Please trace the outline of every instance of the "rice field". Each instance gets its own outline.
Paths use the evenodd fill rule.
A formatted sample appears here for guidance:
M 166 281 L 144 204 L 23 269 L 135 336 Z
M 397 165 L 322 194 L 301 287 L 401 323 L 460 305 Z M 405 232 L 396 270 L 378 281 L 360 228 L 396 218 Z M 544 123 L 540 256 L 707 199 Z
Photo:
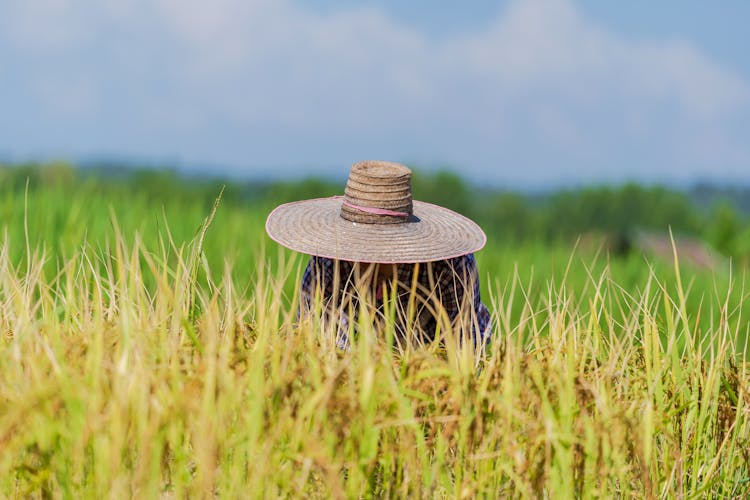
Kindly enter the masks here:
M 297 286 L 305 258 L 278 248 L 264 236 L 263 222 L 270 207 L 227 205 L 166 199 L 155 201 L 142 195 L 49 187 L 3 195 L 0 206 L 3 235 L 0 244 L 0 491 L 2 497 L 352 497 L 731 497 L 750 495 L 750 381 L 747 280 L 742 269 L 700 270 L 674 260 L 653 262 L 639 255 L 614 260 L 598 249 L 540 245 L 508 246 L 497 233 L 478 255 L 483 298 L 492 312 L 495 338 L 485 351 L 475 351 L 446 331 L 444 341 L 418 349 L 394 350 L 386 336 L 362 326 L 350 352 L 336 350 L 333 331 L 313 319 L 297 320 Z

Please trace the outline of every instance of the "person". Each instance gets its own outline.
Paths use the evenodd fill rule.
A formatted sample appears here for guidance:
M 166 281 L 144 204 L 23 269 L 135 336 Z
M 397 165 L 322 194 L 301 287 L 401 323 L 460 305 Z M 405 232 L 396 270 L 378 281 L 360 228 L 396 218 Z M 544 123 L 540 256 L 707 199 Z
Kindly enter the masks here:
M 412 199 L 411 170 L 401 164 L 382 161 L 361 161 L 352 166 L 343 196 L 299 201 L 280 205 L 268 215 L 265 230 L 273 240 L 286 247 L 311 256 L 302 277 L 299 312 L 301 316 L 320 311 L 325 320 L 337 322 L 336 342 L 339 348 L 349 350 L 351 335 L 363 321 L 370 322 L 378 329 L 384 326 L 389 316 L 393 318 L 394 342 L 426 343 L 447 332 L 470 338 L 475 346 L 486 345 L 492 333 L 490 313 L 481 300 L 479 275 L 474 254 L 486 244 L 486 235 L 475 222 L 446 208 Z

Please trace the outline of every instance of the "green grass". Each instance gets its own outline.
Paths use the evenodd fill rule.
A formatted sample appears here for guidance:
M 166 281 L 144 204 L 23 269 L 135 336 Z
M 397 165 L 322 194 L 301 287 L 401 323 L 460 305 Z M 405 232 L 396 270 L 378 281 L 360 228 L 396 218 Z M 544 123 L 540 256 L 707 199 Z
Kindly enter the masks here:
M 313 320 L 296 321 L 296 284 L 303 259 L 272 244 L 264 237 L 263 222 L 270 207 L 221 204 L 205 234 L 200 230 L 212 203 L 83 189 L 76 193 L 55 187 L 32 190 L 26 196 L 8 193 L 0 201 L 5 236 L 0 248 L 0 495 L 9 497 L 194 496 L 480 496 L 720 496 L 741 497 L 750 493 L 750 375 L 745 277 L 721 268 L 712 273 L 633 255 L 623 260 L 574 246 L 506 245 L 497 233 L 478 256 L 485 298 L 493 314 L 496 336 L 486 353 L 476 353 L 447 335 L 444 344 L 396 352 L 376 333 L 363 328 L 350 353 L 336 351 L 332 332 Z

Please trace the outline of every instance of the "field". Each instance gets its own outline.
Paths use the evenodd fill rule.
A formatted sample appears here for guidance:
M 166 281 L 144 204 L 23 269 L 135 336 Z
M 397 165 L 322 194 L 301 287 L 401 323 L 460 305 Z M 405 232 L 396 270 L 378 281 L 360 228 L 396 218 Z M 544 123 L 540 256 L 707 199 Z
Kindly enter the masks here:
M 382 335 L 360 335 L 350 352 L 336 351 L 331 332 L 312 320 L 296 321 L 297 286 L 304 258 L 279 248 L 264 236 L 263 224 L 271 206 L 265 201 L 242 203 L 233 199 L 230 185 L 222 201 L 196 196 L 177 187 L 160 197 L 151 191 L 83 182 L 47 182 L 17 189 L 0 187 L 0 334 L 0 497 L 265 497 L 284 496 L 345 497 L 395 496 L 404 497 L 547 496 L 744 497 L 750 494 L 750 380 L 747 281 L 744 268 L 725 262 L 711 270 L 690 266 L 678 258 L 657 260 L 635 253 L 615 258 L 597 244 L 511 242 L 496 230 L 478 256 L 483 298 L 492 311 L 495 339 L 484 353 L 457 343 L 447 331 L 444 344 L 396 352 Z

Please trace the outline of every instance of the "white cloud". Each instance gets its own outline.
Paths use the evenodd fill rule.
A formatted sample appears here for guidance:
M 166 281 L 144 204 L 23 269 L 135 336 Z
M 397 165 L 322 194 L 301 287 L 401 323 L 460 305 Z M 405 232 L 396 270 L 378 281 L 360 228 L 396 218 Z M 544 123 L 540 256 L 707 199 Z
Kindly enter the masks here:
M 515 0 L 482 32 L 434 40 L 372 8 L 352 8 L 322 15 L 288 0 L 121 0 L 100 3 L 89 0 L 11 1 L 8 15 L 0 23 L 0 42 L 7 42 L 30 80 L 69 70 L 77 92 L 59 91 L 60 117 L 76 123 L 76 106 L 89 115 L 97 105 L 102 116 L 122 116 L 123 128 L 112 125 L 112 136 L 103 135 L 101 144 L 72 143 L 69 149 L 95 152 L 97 147 L 139 155 L 177 154 L 194 161 L 288 165 L 342 163 L 370 155 L 405 160 L 448 161 L 482 170 L 495 179 L 530 181 L 542 174 L 561 179 L 571 176 L 571 165 L 579 170 L 573 177 L 617 177 L 662 174 L 669 178 L 671 168 L 700 173 L 719 163 L 731 174 L 750 166 L 750 148 L 739 135 L 737 126 L 750 123 L 750 84 L 685 40 L 634 40 L 615 34 L 585 17 L 568 0 Z M 141 123 L 144 133 L 159 134 L 164 140 L 140 142 L 133 125 Z M 40 88 L 48 103 L 54 88 L 37 82 L 28 88 Z M 621 169 L 613 174 L 601 172 L 606 165 Z

